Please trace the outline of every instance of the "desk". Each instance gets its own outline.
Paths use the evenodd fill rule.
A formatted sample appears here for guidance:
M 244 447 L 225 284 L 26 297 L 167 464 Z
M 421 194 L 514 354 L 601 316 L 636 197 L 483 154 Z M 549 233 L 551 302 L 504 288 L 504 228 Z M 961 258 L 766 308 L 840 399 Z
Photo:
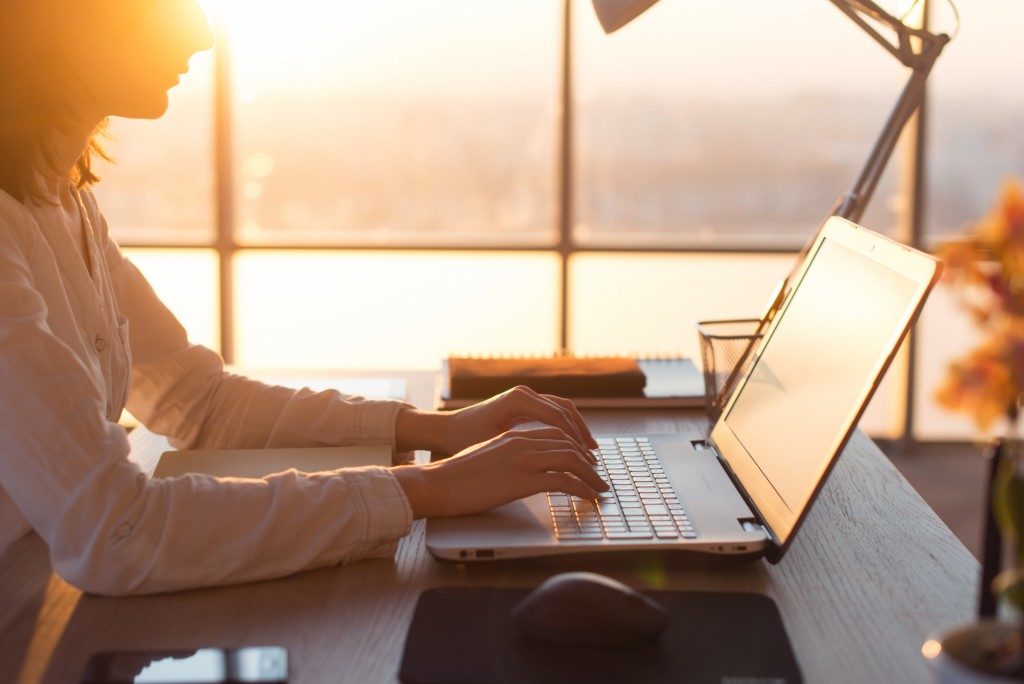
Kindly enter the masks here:
M 551 570 L 440 564 L 425 551 L 423 523 L 418 521 L 393 560 L 366 561 L 343 567 L 317 570 L 275 581 L 149 597 L 112 599 L 83 595 L 51 573 L 45 545 L 34 535 L 26 536 L 0 562 L 0 682 L 74 682 L 91 652 L 106 649 L 148 649 L 213 645 L 283 645 L 291 651 L 293 682 L 395 682 L 406 633 L 418 595 L 427 588 L 445 585 L 488 586 L 533 586 L 543 580 Z M 929 680 L 919 649 L 929 631 L 971 620 L 979 568 L 976 561 L 867 437 L 858 431 L 844 453 L 794 545 L 779 566 L 757 563 L 739 568 L 673 570 L 671 574 L 619 568 L 607 573 L 637 587 L 761 592 L 776 599 L 807 682 L 920 682 Z M 625 431 L 663 434 L 704 424 L 697 412 L 604 411 L 586 415 L 595 433 Z M 422 406 L 430 405 L 432 374 L 408 373 L 410 400 Z M 134 448 L 151 453 L 160 448 L 160 439 L 141 430 L 131 433 Z

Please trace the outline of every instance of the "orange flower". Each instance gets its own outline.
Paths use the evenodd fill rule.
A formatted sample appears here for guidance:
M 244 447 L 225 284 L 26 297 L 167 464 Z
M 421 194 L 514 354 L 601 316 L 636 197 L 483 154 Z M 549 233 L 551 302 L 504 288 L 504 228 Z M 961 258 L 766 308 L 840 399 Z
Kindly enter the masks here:
M 945 281 L 956 291 L 962 307 L 966 309 L 985 334 L 982 344 L 962 358 L 950 364 L 946 378 L 936 392 L 935 398 L 944 408 L 969 414 L 980 430 L 985 431 L 1001 416 L 1015 414 L 1024 386 L 1024 191 L 1020 181 L 1006 181 L 996 208 L 974 226 L 974 234 L 958 241 L 948 243 L 939 250 L 939 255 L 946 263 Z
M 984 219 L 980 223 L 978 232 L 981 237 L 992 245 L 1002 248 L 1014 243 L 1019 244 L 1024 242 L 1024 194 L 1019 181 L 1007 180 L 1004 184 L 998 206 Z
M 935 397 L 940 405 L 950 410 L 969 414 L 980 431 L 984 432 L 999 418 L 1005 416 L 1014 405 L 1019 394 L 1019 388 L 1005 353 L 997 339 L 996 344 L 987 344 L 974 350 L 964 358 L 951 363 L 945 380 L 936 391 Z
M 940 248 L 938 255 L 945 263 L 944 277 L 949 284 L 957 283 L 984 284 L 985 280 L 978 266 L 982 259 L 982 253 L 973 239 L 948 242 Z

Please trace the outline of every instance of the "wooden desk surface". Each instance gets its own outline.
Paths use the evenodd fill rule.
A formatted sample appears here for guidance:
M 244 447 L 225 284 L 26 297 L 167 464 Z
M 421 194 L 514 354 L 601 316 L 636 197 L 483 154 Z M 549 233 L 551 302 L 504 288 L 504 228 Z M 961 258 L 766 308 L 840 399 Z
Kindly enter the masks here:
M 75 682 L 90 654 L 98 650 L 282 644 L 291 652 L 293 682 L 396 682 L 405 636 L 420 591 L 437 586 L 534 586 L 554 570 L 517 567 L 514 573 L 497 564 L 477 567 L 437 563 L 425 550 L 422 521 L 401 544 L 395 559 L 364 561 L 349 566 L 318 570 L 275 581 L 146 597 L 114 599 L 83 595 L 52 574 L 45 545 L 33 534 L 21 540 L 0 562 L 0 682 Z M 807 682 L 916 682 L 929 681 L 919 648 L 930 631 L 971 620 L 979 570 L 977 562 L 866 436 L 856 433 L 794 545 L 780 565 L 757 564 L 721 569 L 620 568 L 601 571 L 641 588 L 757 591 L 771 596 L 777 601 Z M 588 421 L 595 432 L 671 433 L 703 424 L 698 413 L 674 411 L 655 413 L 616 411 L 589 414 Z M 430 405 L 430 373 L 410 374 L 410 399 L 422 406 Z M 132 443 L 139 449 L 159 447 L 159 440 L 144 431 L 136 431 Z

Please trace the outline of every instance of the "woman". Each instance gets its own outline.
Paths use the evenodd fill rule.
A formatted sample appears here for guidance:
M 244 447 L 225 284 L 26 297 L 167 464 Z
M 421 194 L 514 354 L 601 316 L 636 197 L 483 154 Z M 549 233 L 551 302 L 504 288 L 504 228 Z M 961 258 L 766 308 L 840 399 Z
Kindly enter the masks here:
M 95 132 L 109 116 L 157 118 L 166 111 L 167 95 L 195 52 L 211 48 L 211 33 L 196 0 L 5 0 L 0 6 L 0 302 L 0 435 L 0 553 L 32 529 L 48 543 L 56 572 L 85 591 L 114 595 L 165 591 L 283 576 L 303 569 L 393 554 L 398 539 L 407 533 L 414 518 L 478 512 L 541 491 L 559 491 L 590 499 L 608 488 L 591 468 L 593 439 L 572 403 L 519 388 L 457 413 L 425 413 L 403 403 L 268 386 L 224 372 L 222 360 L 212 351 L 188 343 L 185 331 L 113 241 L 91 191 Z M 146 425 L 182 448 L 236 448 L 391 443 L 397 453 L 423 448 L 458 455 L 437 465 L 349 469 L 311 475 L 290 471 L 259 480 L 220 480 L 202 475 L 151 481 L 129 460 L 125 430 L 115 424 L 125 405 Z M 550 427 L 506 433 L 524 421 L 541 421 Z

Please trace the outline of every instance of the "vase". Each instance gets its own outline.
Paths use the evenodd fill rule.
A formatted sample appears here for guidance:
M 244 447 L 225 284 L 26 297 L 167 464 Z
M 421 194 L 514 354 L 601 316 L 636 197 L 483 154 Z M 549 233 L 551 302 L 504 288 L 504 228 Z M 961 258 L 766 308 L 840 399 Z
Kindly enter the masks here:
M 931 637 L 921 649 L 935 680 L 939 684 L 1007 684 L 1024 681 L 1024 633 L 1018 624 L 993 620 L 984 620 L 962 626 Z

